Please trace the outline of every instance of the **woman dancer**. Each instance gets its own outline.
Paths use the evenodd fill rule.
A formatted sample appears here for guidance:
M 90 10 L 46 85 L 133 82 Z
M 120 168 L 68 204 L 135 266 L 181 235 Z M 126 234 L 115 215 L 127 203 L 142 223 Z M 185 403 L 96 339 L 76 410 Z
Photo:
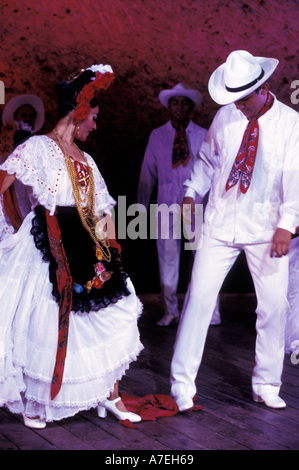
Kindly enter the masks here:
M 99 109 L 95 96 L 99 90 L 108 88 L 114 77 L 111 66 L 97 65 L 80 72 L 78 76 L 61 82 L 56 86 L 60 115 L 58 123 L 50 134 L 32 137 L 14 151 L 0 167 L 0 184 L 2 195 L 16 179 L 28 187 L 32 209 L 16 233 L 6 223 L 3 211 L 1 215 L 0 272 L 0 406 L 7 406 L 11 412 L 23 414 L 25 426 L 43 428 L 49 422 L 69 417 L 81 411 L 96 407 L 99 417 L 105 417 L 108 410 L 121 420 L 140 421 L 140 416 L 127 411 L 118 393 L 118 382 L 143 348 L 136 323 L 142 308 L 131 281 L 121 267 L 121 250 L 110 230 L 111 225 L 109 215 L 115 203 L 109 194 L 105 182 L 92 158 L 78 148 L 74 140 L 85 141 L 89 133 L 96 128 L 96 121 Z

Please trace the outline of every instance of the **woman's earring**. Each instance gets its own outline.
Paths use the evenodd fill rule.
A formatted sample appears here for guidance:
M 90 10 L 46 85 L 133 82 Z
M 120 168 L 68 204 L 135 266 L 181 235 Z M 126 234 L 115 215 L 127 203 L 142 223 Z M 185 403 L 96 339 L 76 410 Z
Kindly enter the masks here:
M 77 133 L 78 134 L 80 126 L 81 125 L 77 124 L 75 129 L 75 133 L 74 137 L 76 137 Z

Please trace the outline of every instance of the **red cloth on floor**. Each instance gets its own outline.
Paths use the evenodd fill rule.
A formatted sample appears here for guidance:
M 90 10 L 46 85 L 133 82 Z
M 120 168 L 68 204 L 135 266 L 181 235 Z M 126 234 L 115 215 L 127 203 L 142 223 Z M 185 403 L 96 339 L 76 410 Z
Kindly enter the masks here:
M 156 418 L 163 417 L 172 416 L 178 413 L 178 407 L 174 399 L 167 395 L 160 394 L 154 395 L 150 394 L 143 397 L 134 397 L 128 394 L 124 393 L 121 396 L 122 400 L 126 406 L 127 410 L 140 415 L 142 420 L 155 421 Z
M 155 421 L 156 418 L 174 416 L 179 412 L 178 407 L 174 399 L 168 395 L 160 394 L 154 395 L 150 394 L 143 397 L 135 397 L 124 392 L 121 396 L 122 400 L 128 411 L 138 414 L 141 417 L 142 421 Z M 134 429 L 138 429 L 138 426 L 128 420 L 120 420 L 119 422 L 126 427 Z M 202 410 L 205 406 L 195 405 L 189 412 Z M 193 400 L 194 401 L 198 400 L 197 399 L 196 395 Z

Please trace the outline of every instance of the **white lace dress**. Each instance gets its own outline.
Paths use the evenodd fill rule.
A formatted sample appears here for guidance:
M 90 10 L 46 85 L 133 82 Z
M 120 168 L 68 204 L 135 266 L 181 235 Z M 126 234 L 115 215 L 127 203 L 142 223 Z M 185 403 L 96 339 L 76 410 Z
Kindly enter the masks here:
M 49 266 L 35 246 L 31 230 L 34 212 L 30 211 L 18 232 L 14 234 L 3 214 L 0 214 L 1 233 L 0 252 L 0 406 L 6 406 L 14 413 L 22 413 L 25 409 L 28 416 L 39 416 L 49 422 L 72 416 L 80 411 L 94 407 L 113 390 L 115 382 L 121 378 L 143 348 L 140 339 L 137 321 L 142 308 L 129 277 L 126 282 L 131 293 L 105 308 L 88 313 L 70 312 L 68 343 L 62 386 L 57 396 L 51 401 L 50 389 L 57 348 L 59 307 L 52 295 L 52 286 L 49 280 Z M 48 136 L 35 136 L 17 148 L 0 168 L 11 174 L 16 173 L 18 179 L 29 188 L 32 208 L 41 204 L 53 214 L 56 206 L 75 206 L 70 182 L 61 150 Z M 111 209 L 115 203 L 108 193 L 106 185 L 94 162 L 89 155 L 85 154 L 94 174 L 97 210 Z
M 287 317 L 285 338 L 286 344 L 286 352 L 289 353 L 299 350 L 299 237 L 297 237 L 292 240 L 289 258 L 289 275 L 288 298 L 290 306 Z

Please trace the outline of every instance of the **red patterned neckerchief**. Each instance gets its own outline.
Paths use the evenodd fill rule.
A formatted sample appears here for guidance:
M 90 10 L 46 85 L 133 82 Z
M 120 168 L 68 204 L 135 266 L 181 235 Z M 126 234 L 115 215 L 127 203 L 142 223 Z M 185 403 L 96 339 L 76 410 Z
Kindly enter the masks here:
M 236 185 L 240 179 L 240 189 L 242 193 L 246 193 L 250 185 L 255 162 L 259 137 L 259 129 L 258 118 L 265 114 L 271 107 L 274 101 L 273 96 L 268 92 L 266 100 L 264 105 L 255 117 L 250 118 L 244 133 L 240 148 L 237 155 L 226 184 L 226 191 Z
M 185 130 L 188 125 L 190 121 L 189 119 L 185 120 L 182 124 L 178 124 L 175 120 L 171 120 L 172 125 L 176 131 L 173 145 L 172 158 L 172 167 L 175 168 L 181 163 L 184 167 L 190 158 L 190 154 L 188 144 L 187 138 Z

